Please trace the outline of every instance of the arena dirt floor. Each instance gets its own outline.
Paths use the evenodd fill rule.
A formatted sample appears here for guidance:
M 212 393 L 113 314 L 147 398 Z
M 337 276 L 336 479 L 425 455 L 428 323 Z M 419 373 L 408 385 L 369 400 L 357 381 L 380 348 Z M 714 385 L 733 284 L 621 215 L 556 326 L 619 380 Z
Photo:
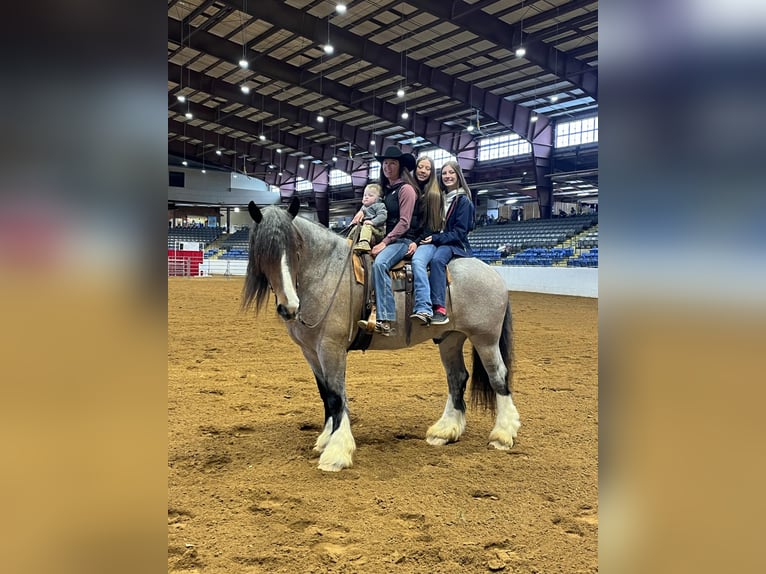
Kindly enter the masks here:
M 516 367 L 513 396 L 523 422 L 515 447 L 504 453 L 486 445 L 493 422 L 491 414 L 468 409 L 466 432 L 458 443 L 433 448 L 424 441 L 426 429 L 441 416 L 448 391 L 436 346 L 430 343 L 395 352 L 352 352 L 349 357 L 347 377 L 352 427 L 357 446 L 353 467 L 336 473 L 319 472 L 312 446 L 323 424 L 323 409 L 311 371 L 271 305 L 259 315 L 239 310 L 242 278 L 168 279 L 168 571 L 206 574 L 271 573 L 461 573 L 486 572 L 560 574 L 592 573 L 598 571 L 598 340 L 596 299 L 512 292 Z

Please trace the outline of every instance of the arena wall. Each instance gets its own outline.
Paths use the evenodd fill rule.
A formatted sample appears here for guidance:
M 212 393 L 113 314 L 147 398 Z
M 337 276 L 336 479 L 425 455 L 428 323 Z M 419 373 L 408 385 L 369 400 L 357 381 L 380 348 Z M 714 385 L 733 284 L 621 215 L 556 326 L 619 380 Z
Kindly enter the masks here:
M 503 278 L 509 291 L 518 291 L 598 298 L 598 268 L 525 267 L 512 267 L 492 266 Z M 204 276 L 213 275 L 221 275 L 244 276 L 246 272 L 247 262 L 240 260 L 210 260 L 206 259 L 200 267 L 200 274 Z

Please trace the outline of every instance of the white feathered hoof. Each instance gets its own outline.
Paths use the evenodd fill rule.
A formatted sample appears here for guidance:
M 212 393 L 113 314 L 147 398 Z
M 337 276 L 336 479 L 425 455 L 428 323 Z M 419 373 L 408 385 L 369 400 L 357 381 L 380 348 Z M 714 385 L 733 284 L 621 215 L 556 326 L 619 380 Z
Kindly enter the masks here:
M 319 453 L 323 452 L 329 442 L 332 435 L 332 417 L 329 417 L 325 425 L 322 433 L 318 437 L 313 448 L 313 450 Z
M 457 442 L 464 432 L 466 424 L 464 413 L 452 410 L 444 415 L 426 431 L 426 442 L 431 445 L 436 446 L 443 446 L 452 442 Z
M 506 451 L 512 448 L 519 429 L 521 425 L 519 415 L 510 395 L 497 396 L 497 413 L 495 426 L 489 436 L 489 445 L 499 450 Z
M 513 446 L 514 442 L 513 437 L 509 436 L 499 436 L 500 433 L 493 431 L 490 435 L 489 445 L 493 447 L 498 450 L 506 451 L 510 450 Z
M 348 416 L 344 413 L 339 427 L 335 432 L 331 434 L 319 459 L 318 469 L 330 472 L 337 472 L 345 468 L 351 467 L 353 463 L 353 454 L 356 449 L 355 441 L 351 432 Z

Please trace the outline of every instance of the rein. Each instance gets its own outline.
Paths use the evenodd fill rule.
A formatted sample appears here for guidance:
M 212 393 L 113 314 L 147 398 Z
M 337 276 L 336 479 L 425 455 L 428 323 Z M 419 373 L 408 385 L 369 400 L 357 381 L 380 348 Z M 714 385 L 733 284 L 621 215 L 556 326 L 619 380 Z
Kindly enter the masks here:
M 344 273 L 342 270 L 339 274 L 339 278 L 328 304 L 327 307 L 321 316 L 315 323 L 311 324 L 307 323 L 302 317 L 302 313 L 299 309 L 296 319 L 304 326 L 310 329 L 316 328 L 319 325 L 324 321 L 334 301 L 340 287 Z M 353 249 L 349 245 L 349 251 L 346 257 L 345 265 L 347 269 L 353 254 Z M 355 230 L 358 234 L 358 224 L 349 236 L 353 235 Z

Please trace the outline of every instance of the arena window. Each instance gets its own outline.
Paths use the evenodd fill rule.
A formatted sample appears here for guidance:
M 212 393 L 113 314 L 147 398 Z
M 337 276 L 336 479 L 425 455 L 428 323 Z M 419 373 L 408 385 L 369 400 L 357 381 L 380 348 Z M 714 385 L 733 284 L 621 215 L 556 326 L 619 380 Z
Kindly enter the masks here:
M 598 116 L 593 116 L 587 118 L 556 124 L 556 132 L 555 147 L 558 148 L 598 142 Z
M 530 143 L 516 134 L 506 134 L 498 136 L 479 139 L 479 146 L 478 161 L 489 161 L 528 154 L 532 151 Z
M 381 166 L 380 162 L 376 161 L 371 161 L 369 165 L 368 180 L 373 181 L 377 181 L 380 177 L 380 170 Z
M 432 158 L 434 162 L 435 169 L 440 169 L 446 162 L 451 160 L 455 162 L 456 157 L 452 154 L 445 150 L 440 148 L 431 148 L 422 150 L 418 157 L 423 156 L 428 156 Z
M 338 186 L 351 184 L 352 180 L 351 176 L 341 170 L 337 169 L 331 169 L 329 176 L 329 186 Z
M 295 186 L 295 191 L 309 191 L 313 190 L 312 182 L 303 178 L 297 178 Z

